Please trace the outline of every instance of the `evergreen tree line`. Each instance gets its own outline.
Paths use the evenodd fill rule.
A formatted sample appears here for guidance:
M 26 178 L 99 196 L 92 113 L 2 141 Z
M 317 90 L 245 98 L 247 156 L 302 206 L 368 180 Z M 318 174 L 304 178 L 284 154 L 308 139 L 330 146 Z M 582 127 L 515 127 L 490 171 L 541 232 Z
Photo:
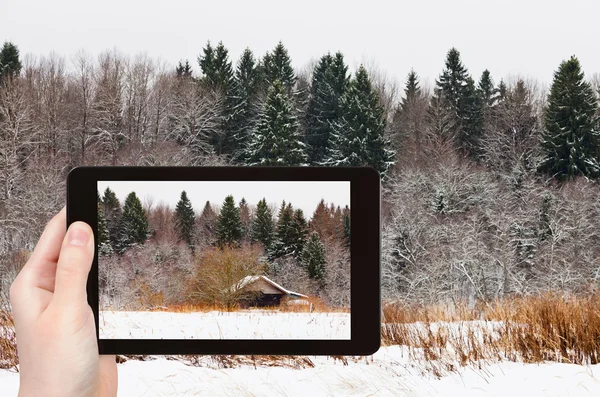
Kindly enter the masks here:
M 383 174 L 384 263 L 387 297 L 395 294 L 422 299 L 430 288 L 454 297 L 462 288 L 486 297 L 510 293 L 526 293 L 546 288 L 578 290 L 594 281 L 597 238 L 595 233 L 598 166 L 598 79 L 588 81 L 576 56 L 566 59 L 557 68 L 548 93 L 532 80 L 514 79 L 495 81 L 487 70 L 477 80 L 469 72 L 456 49 L 450 50 L 434 87 L 424 87 L 415 71 L 409 73 L 402 94 L 363 67 L 350 76 L 341 53 L 323 55 L 309 70 L 295 71 L 283 43 L 260 58 L 247 49 L 234 66 L 223 44 L 204 46 L 198 60 L 199 74 L 186 60 L 174 68 L 162 65 L 144 56 L 128 57 L 116 51 L 102 53 L 96 60 L 80 51 L 69 65 L 58 54 L 23 62 L 15 45 L 6 42 L 0 51 L 0 267 L 9 269 L 16 253 L 33 248 L 48 217 L 63 205 L 65 173 L 76 165 L 292 165 L 372 165 Z M 126 227 L 110 221 L 112 214 L 104 212 L 111 248 L 114 253 L 140 242 L 125 230 L 136 226 L 134 204 Z M 193 245 L 217 244 L 217 223 L 196 221 Z M 288 244 L 282 248 L 274 235 L 265 235 L 271 249 L 293 257 Z M 576 250 L 578 263 L 568 254 L 567 246 Z
M 252 214 L 248 204 L 243 197 L 237 205 L 233 196 L 229 195 L 224 200 L 218 214 L 207 200 L 200 217 L 197 217 L 186 192 L 183 190 L 174 211 L 172 225 L 178 242 L 183 243 L 194 253 L 197 248 L 203 249 L 209 246 L 239 248 L 244 243 L 261 244 L 270 263 L 272 272 L 277 273 L 277 260 L 284 258 L 293 258 L 297 265 L 305 269 L 310 279 L 323 280 L 325 275 L 326 255 L 325 243 L 334 239 L 347 248 L 350 243 L 350 211 L 347 206 L 343 209 L 338 206 L 327 206 L 324 200 L 319 203 L 310 222 L 305 217 L 302 209 L 294 209 L 291 203 L 282 202 L 276 220 L 265 198 L 260 200 Z M 143 245 L 152 235 L 149 225 L 148 216 L 136 194 L 132 192 L 128 195 L 122 209 L 115 193 L 107 187 L 102 196 L 98 195 L 98 227 L 99 249 L 101 255 L 124 254 L 127 249 L 137 245 Z M 203 244 L 198 240 L 199 235 L 210 236 Z

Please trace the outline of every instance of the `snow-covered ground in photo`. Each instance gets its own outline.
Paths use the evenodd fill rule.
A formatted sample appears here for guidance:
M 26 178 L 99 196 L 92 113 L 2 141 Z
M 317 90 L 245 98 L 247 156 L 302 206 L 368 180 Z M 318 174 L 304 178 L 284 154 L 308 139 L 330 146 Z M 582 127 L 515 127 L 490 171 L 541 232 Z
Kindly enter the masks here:
M 350 313 L 296 313 L 261 310 L 248 310 L 227 313 L 218 311 L 183 313 L 161 312 L 111 311 L 100 311 L 100 339 L 106 339 L 339 339 L 350 339 Z
M 551 396 L 600 396 L 600 365 L 586 366 L 553 363 L 537 364 L 528 364 L 505 362 L 486 366 L 481 369 L 470 367 L 462 368 L 457 372 L 445 375 L 439 379 L 422 372 L 420 364 L 411 360 L 406 347 L 392 346 L 382 348 L 372 357 L 349 360 L 347 366 L 328 357 L 309 357 L 315 364 L 314 368 L 297 369 L 281 367 L 266 367 L 247 365 L 229 369 L 220 368 L 208 358 L 205 366 L 195 367 L 161 357 L 151 361 L 130 361 L 119 365 L 119 396 L 135 397 L 140 396 L 155 397 L 162 396 L 261 397 L 284 396 L 288 397 L 321 396 L 359 397 L 370 396 L 460 397 Z M 17 396 L 19 375 L 13 371 L 0 370 L 0 396 Z

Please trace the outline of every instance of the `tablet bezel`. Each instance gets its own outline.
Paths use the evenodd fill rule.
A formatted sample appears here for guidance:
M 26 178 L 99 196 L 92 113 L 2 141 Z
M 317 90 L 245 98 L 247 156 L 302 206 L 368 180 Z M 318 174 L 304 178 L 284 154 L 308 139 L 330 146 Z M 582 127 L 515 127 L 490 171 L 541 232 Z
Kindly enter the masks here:
M 93 311 L 96 325 L 96 334 L 100 354 L 202 354 L 297 355 L 371 355 L 380 348 L 381 314 L 380 270 L 380 201 L 381 189 L 380 176 L 374 169 L 366 167 L 77 167 L 69 173 L 67 181 L 67 226 L 76 221 L 87 222 L 92 228 L 97 243 L 97 181 L 312 181 L 349 181 L 351 192 L 351 336 L 350 340 L 274 339 L 205 339 L 201 340 L 179 339 L 99 339 L 98 249 L 97 245 L 87 285 L 88 301 Z

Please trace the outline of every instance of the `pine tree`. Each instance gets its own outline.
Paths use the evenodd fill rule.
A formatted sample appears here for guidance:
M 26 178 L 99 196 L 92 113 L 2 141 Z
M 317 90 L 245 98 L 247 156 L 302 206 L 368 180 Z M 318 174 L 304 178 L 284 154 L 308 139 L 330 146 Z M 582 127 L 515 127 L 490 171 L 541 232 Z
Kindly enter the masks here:
M 250 139 L 259 111 L 259 102 L 258 95 L 261 82 L 259 71 L 255 61 L 253 53 L 250 49 L 246 49 L 242 55 L 236 67 L 233 93 L 235 103 L 233 117 L 231 121 L 231 126 L 233 137 L 233 157 L 236 162 L 241 163 L 245 163 L 245 149 Z
M 198 63 L 201 69 L 203 76 L 201 80 L 207 81 L 211 85 L 216 79 L 216 74 L 217 74 L 215 66 L 215 52 L 209 40 L 206 45 L 203 49 L 203 54 L 198 57 Z
M 595 178 L 600 177 L 600 132 L 598 131 L 597 102 L 591 85 L 584 80 L 584 74 L 577 58 L 573 55 L 569 60 L 563 61 L 555 73 L 548 100 L 548 106 L 545 116 L 541 142 L 544 158 L 540 166 L 540 170 L 559 179 L 565 179 L 580 176 Z
M 272 165 L 283 166 L 291 166 L 304 164 L 306 160 L 305 146 L 301 139 L 298 127 L 298 122 L 292 108 L 291 102 L 279 80 L 275 82 L 269 90 L 263 110 L 259 118 L 254 135 L 248 145 L 247 152 L 247 158 L 250 165 L 268 166 Z
M 118 245 L 122 213 L 120 203 L 114 192 L 107 186 L 103 194 L 102 203 L 103 214 L 107 223 L 107 228 L 111 244 L 114 250 L 116 250 Z
M 301 254 L 305 244 L 309 228 L 308 229 L 308 224 L 301 209 L 297 209 L 294 213 L 293 221 L 292 221 L 289 239 L 289 244 L 291 248 L 291 254 L 297 257 Z
M 267 203 L 265 198 L 264 198 L 258 202 L 256 210 L 256 215 L 252 224 L 252 241 L 257 241 L 262 243 L 266 251 L 270 249 L 274 236 L 274 232 L 273 215 Z
M 225 199 L 218 218 L 217 225 L 217 243 L 221 246 L 230 245 L 238 245 L 242 239 L 243 227 L 240 217 L 240 211 L 236 204 L 233 196 L 229 194 Z
M 336 122 L 333 128 L 330 147 L 324 165 L 337 166 L 356 166 L 367 165 L 374 168 L 384 175 L 394 161 L 394 152 L 389 149 L 390 143 L 384 136 L 385 124 L 384 111 L 380 104 L 377 91 L 373 88 L 366 69 L 361 66 L 357 72 L 354 80 L 350 83 L 347 91 L 341 101 L 342 111 L 341 121 Z
M 22 65 L 19 58 L 19 51 L 17 46 L 10 42 L 5 42 L 0 52 L 0 84 L 7 78 L 11 78 L 19 75 L 21 71 Z
M 350 210 L 348 206 L 346 206 L 343 213 L 344 218 L 343 219 L 344 225 L 343 229 L 344 231 L 344 236 L 346 240 L 347 245 L 351 244 L 350 243 L 351 237 L 351 225 Z
M 194 250 L 194 228 L 196 220 L 195 213 L 186 192 L 182 191 L 180 199 L 176 205 L 174 216 L 174 226 L 178 237 L 178 241 L 186 243 L 190 249 Z
M 480 141 L 482 133 L 483 123 L 483 105 L 481 97 L 478 94 L 473 79 L 470 77 L 466 68 L 462 63 L 459 51 L 453 48 L 448 52 L 446 60 L 445 68 L 436 84 L 437 88 L 435 94 L 438 100 L 446 107 L 452 110 L 458 123 L 458 127 L 454 135 L 455 143 L 458 149 L 475 159 L 478 159 L 480 155 Z
M 478 84 L 478 89 L 483 100 L 484 105 L 486 108 L 494 105 L 494 93 L 495 92 L 493 80 L 489 71 L 486 69 L 482 74 Z
M 325 276 L 326 253 L 325 248 L 319 237 L 318 233 L 313 232 L 308 239 L 301 256 L 303 264 L 307 271 L 310 278 L 319 280 L 323 280 Z
M 421 154 L 424 137 L 424 131 L 423 120 L 426 115 L 426 111 L 428 107 L 427 98 L 422 91 L 417 73 L 412 69 L 407 77 L 404 91 L 404 95 L 394 115 L 391 128 L 391 141 L 393 149 L 401 153 L 403 157 L 408 155 L 417 156 Z
M 277 226 L 275 235 L 269 255 L 272 260 L 292 253 L 294 248 L 293 245 L 294 240 L 293 235 L 294 210 L 291 204 L 287 204 L 283 201 L 278 214 Z
M 333 125 L 341 116 L 341 99 L 347 89 L 349 82 L 349 78 L 347 74 L 348 67 L 344 63 L 343 55 L 339 52 L 333 57 L 329 54 L 323 56 L 314 68 L 306 115 L 306 141 L 308 145 L 308 151 L 309 161 L 313 164 L 319 164 L 323 162 L 328 149 Z
M 273 51 L 265 55 L 263 59 L 262 65 L 264 73 L 265 82 L 268 86 L 272 86 L 277 80 L 281 83 L 285 89 L 287 94 L 291 96 L 292 90 L 296 82 L 296 77 L 292 66 L 291 65 L 291 59 L 286 48 L 285 47 L 282 42 L 279 42 Z
M 131 246 L 144 243 L 148 237 L 148 221 L 145 212 L 139 199 L 133 191 L 126 198 L 123 208 L 123 213 L 121 221 L 117 251 L 122 253 Z
M 97 210 L 98 244 L 98 249 L 99 255 L 109 255 L 113 253 L 113 250 L 111 245 L 107 222 L 104 213 L 103 204 L 98 192 L 97 199 Z
M 240 215 L 240 220 L 242 224 L 242 239 L 246 239 L 250 237 L 251 229 L 251 221 L 252 223 L 250 211 L 247 201 L 243 197 L 239 203 Z
M 201 246 L 212 245 L 216 243 L 216 231 L 217 227 L 218 215 L 211 205 L 209 201 L 206 201 L 205 205 L 201 214 L 198 219 L 198 225 L 196 234 L 196 238 Z
M 192 78 L 192 70 L 188 60 L 186 60 L 184 65 L 182 64 L 181 60 L 176 68 L 176 76 L 179 78 Z

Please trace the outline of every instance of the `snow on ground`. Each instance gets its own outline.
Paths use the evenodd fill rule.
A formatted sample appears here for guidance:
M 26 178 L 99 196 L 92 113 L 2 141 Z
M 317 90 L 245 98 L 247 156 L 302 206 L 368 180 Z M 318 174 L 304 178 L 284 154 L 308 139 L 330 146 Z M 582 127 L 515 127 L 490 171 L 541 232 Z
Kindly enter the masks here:
M 100 338 L 105 339 L 350 339 L 350 313 L 292 313 L 262 310 L 248 310 L 228 313 L 215 311 L 191 313 L 106 311 L 100 312 Z
M 181 362 L 158 358 L 152 361 L 129 361 L 119 366 L 119 396 L 135 397 L 139 396 L 156 397 L 160 396 L 269 397 L 276 395 L 290 397 L 303 396 L 338 396 L 343 397 L 384 396 L 453 397 L 508 396 L 600 396 L 600 365 L 586 367 L 568 364 L 527 364 L 504 362 L 479 369 L 467 367 L 440 379 L 422 373 L 419 364 L 410 360 L 405 346 L 382 347 L 373 357 L 349 360 L 347 367 L 338 361 L 325 357 L 311 357 L 316 367 L 302 369 L 243 366 L 231 369 L 220 369 L 215 366 L 196 367 L 188 366 Z M 0 369 L 0 396 L 17 396 L 18 386 L 18 373 Z

